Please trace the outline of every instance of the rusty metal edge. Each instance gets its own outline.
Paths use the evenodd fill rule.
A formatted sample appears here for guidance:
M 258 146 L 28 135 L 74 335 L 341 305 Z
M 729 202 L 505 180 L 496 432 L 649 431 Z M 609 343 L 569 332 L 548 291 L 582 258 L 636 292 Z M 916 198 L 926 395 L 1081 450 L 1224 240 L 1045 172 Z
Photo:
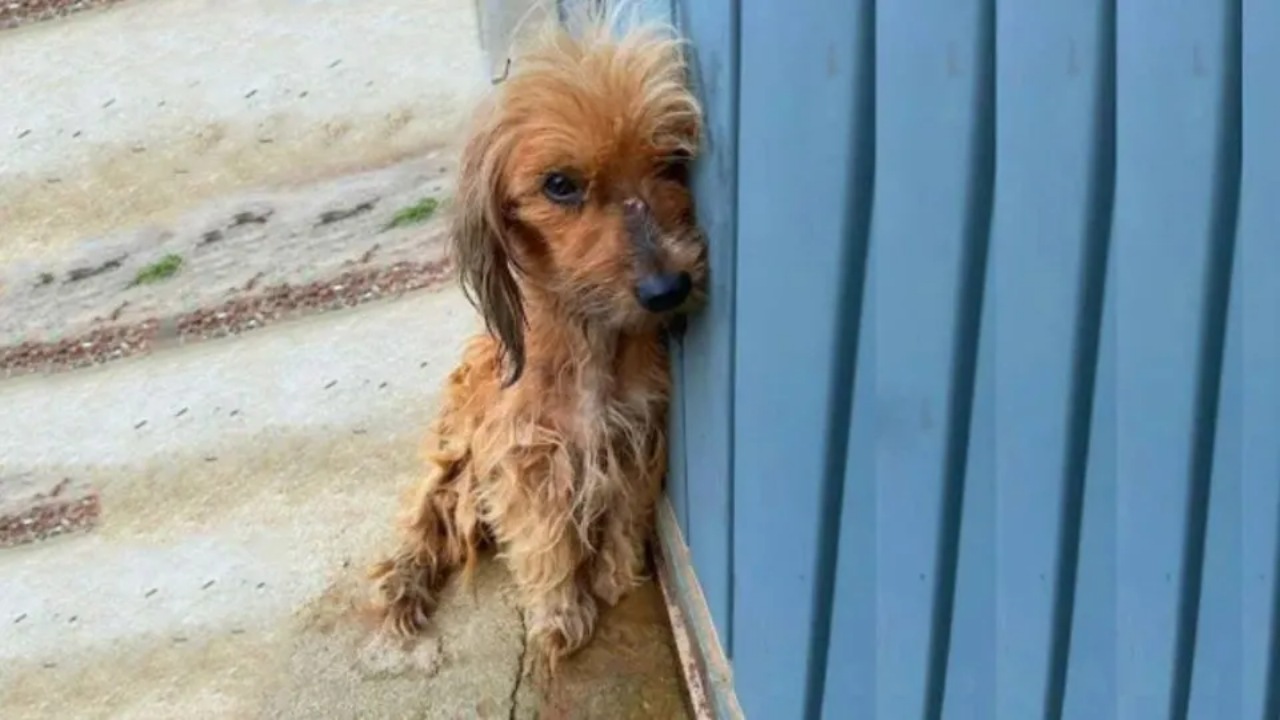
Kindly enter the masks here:
M 731 665 L 725 656 L 701 588 L 693 568 L 688 548 L 669 501 L 664 497 L 657 506 L 657 528 L 658 544 L 655 561 L 659 583 L 666 605 L 690 700 L 697 720 L 744 720 L 744 716 L 734 690 Z

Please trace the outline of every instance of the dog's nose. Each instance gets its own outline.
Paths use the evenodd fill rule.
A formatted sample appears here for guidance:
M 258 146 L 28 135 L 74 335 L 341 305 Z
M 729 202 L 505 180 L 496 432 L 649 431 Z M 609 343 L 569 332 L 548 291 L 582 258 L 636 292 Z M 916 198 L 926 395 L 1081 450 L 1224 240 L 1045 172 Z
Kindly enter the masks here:
M 692 279 L 686 271 L 673 274 L 657 274 L 648 276 L 640 280 L 635 289 L 636 296 L 642 307 L 651 312 L 661 313 L 673 310 L 681 305 L 689 295 L 692 288 Z

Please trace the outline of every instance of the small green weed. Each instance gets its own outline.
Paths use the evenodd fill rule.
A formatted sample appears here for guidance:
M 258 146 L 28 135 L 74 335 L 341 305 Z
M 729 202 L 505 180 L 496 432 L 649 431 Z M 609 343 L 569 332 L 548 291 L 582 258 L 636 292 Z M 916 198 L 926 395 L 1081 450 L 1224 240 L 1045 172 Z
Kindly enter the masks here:
M 385 228 L 392 229 L 422 223 L 431 218 L 439 207 L 439 201 L 433 197 L 426 197 L 416 203 L 399 210 Z
M 153 284 L 170 278 L 176 274 L 183 264 L 183 258 L 176 254 L 168 254 L 159 260 L 144 267 L 139 270 L 133 282 L 134 285 Z

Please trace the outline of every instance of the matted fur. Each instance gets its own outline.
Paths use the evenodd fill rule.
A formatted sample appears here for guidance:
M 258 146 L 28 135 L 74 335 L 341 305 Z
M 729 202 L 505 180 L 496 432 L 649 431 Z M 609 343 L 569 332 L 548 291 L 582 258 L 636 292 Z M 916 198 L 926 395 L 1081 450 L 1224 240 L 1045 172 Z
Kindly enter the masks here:
M 373 568 L 379 611 L 389 629 L 408 635 L 423 629 L 443 585 L 456 569 L 470 569 L 482 548 L 493 543 L 510 568 L 524 604 L 529 634 L 552 661 L 577 649 L 592 636 L 599 600 L 612 605 L 644 578 L 646 549 L 666 464 L 665 422 L 669 391 L 668 364 L 661 333 L 670 316 L 647 312 L 635 298 L 636 283 L 645 271 L 689 272 L 698 302 L 705 279 L 705 244 L 696 222 L 683 167 L 699 148 L 700 110 L 688 88 L 680 44 L 663 28 L 643 27 L 620 33 L 598 15 L 576 33 L 552 27 L 514 60 L 510 73 L 478 113 L 462 159 L 452 237 L 464 288 L 485 319 L 488 332 L 472 339 L 449 381 L 441 409 L 428 434 L 426 474 L 408 499 L 398 550 Z M 566 171 L 582 179 L 586 189 L 582 205 L 570 208 L 550 201 L 542 191 L 547 173 Z M 646 266 L 637 247 L 635 217 L 624 218 L 623 201 L 645 206 Z

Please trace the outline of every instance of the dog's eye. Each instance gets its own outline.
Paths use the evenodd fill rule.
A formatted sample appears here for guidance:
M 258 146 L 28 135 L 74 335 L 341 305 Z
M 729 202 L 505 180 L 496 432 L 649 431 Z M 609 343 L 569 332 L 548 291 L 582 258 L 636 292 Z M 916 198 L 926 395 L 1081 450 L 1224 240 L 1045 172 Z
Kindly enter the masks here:
M 691 158 L 688 152 L 682 150 L 678 150 L 662 158 L 658 171 L 658 176 L 662 179 L 687 185 L 689 180 L 689 166 Z
M 583 189 L 579 182 L 565 173 L 553 172 L 545 176 L 543 183 L 543 194 L 553 202 L 563 205 L 577 205 L 581 203 L 583 198 Z

